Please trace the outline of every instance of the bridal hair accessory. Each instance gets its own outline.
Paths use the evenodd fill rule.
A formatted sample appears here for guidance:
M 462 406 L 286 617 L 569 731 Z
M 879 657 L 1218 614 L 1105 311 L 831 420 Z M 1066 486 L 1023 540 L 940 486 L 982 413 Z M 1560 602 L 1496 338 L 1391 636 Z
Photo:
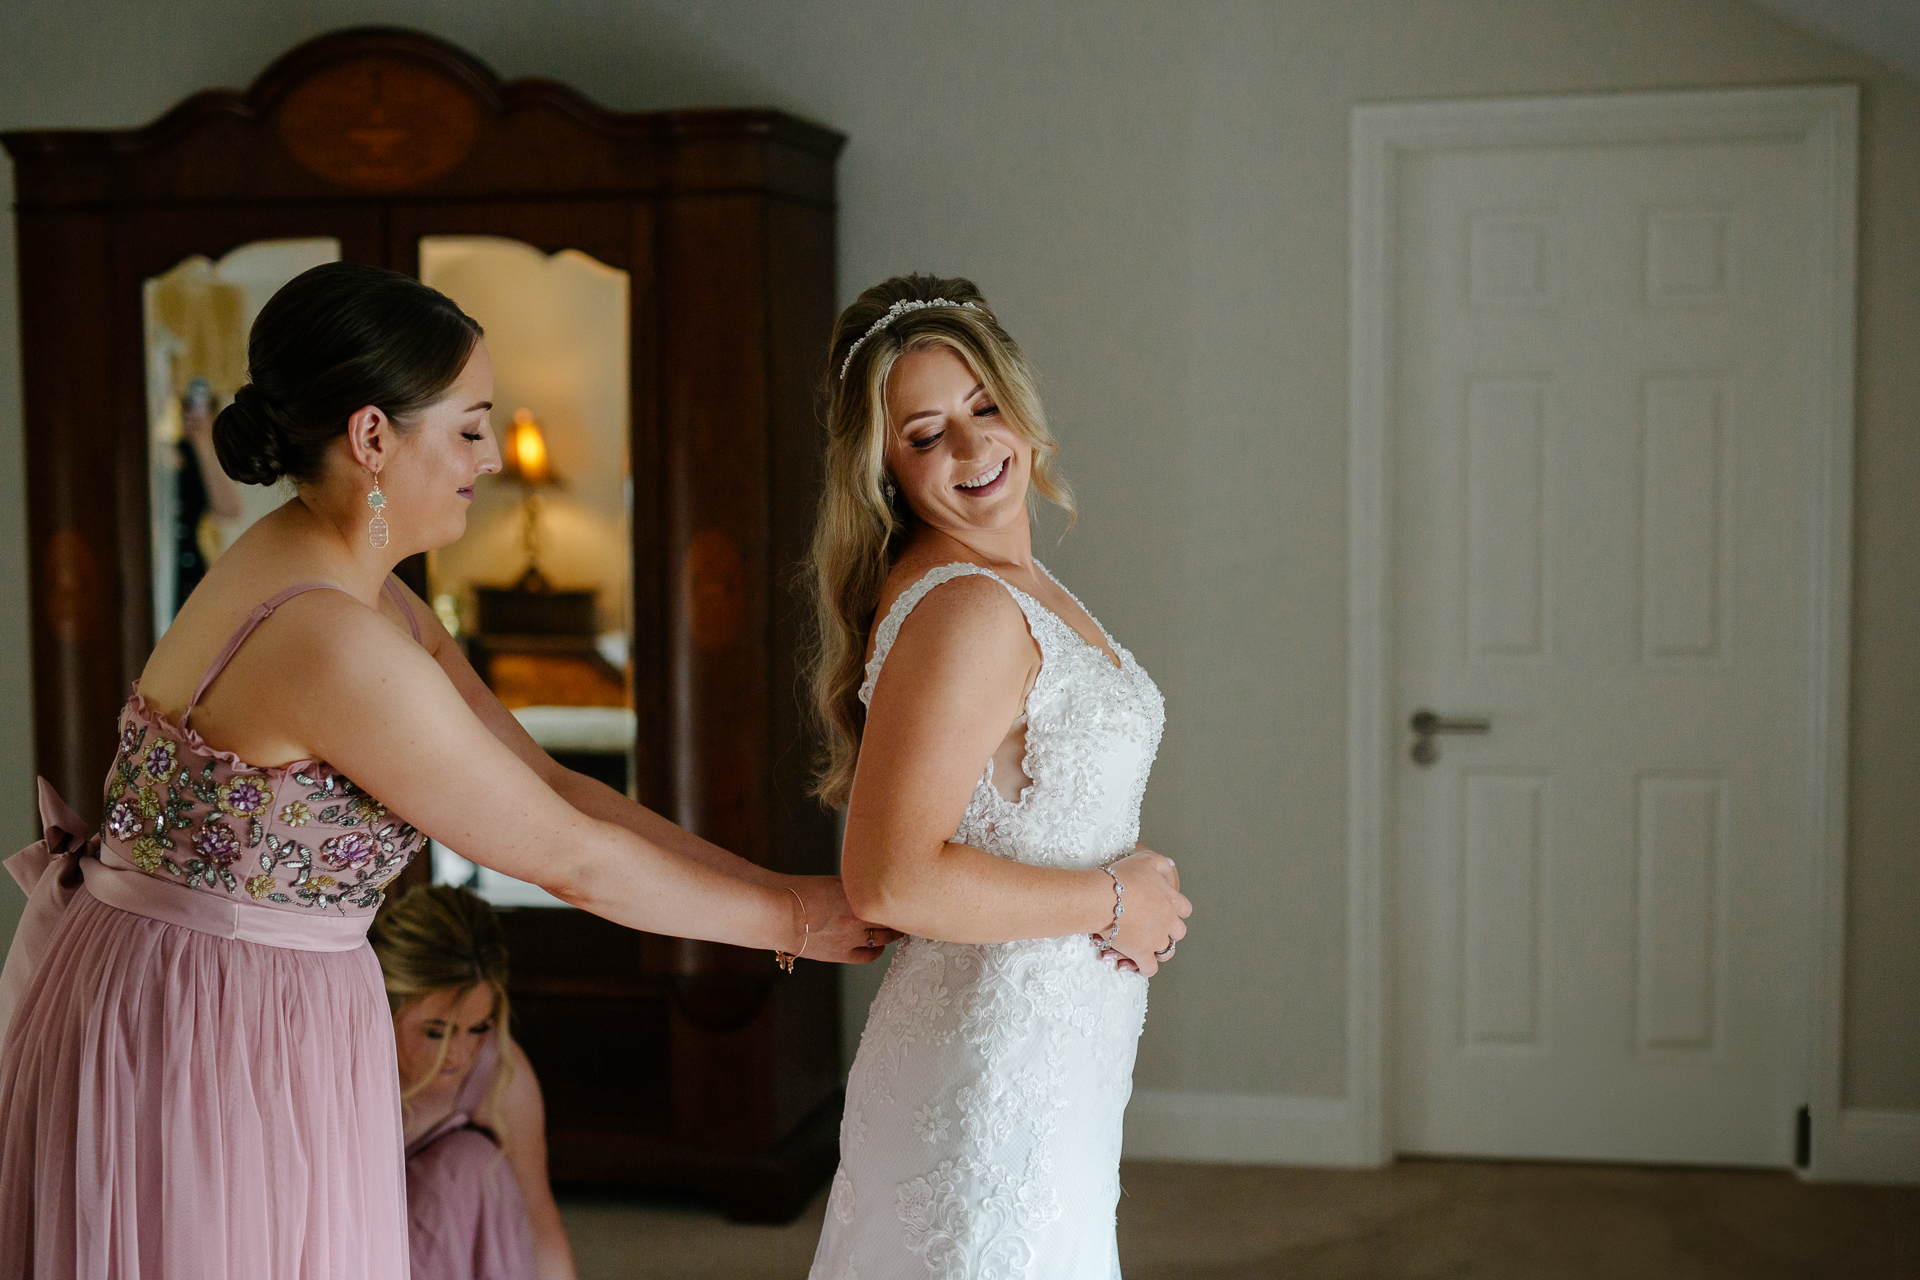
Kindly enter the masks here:
M 379 485 L 377 473 L 373 477 L 373 487 L 366 497 L 366 504 L 374 511 L 368 527 L 369 544 L 376 549 L 386 548 L 389 540 L 389 526 L 382 513 L 387 500 Z
M 1099 869 L 1103 871 L 1112 879 L 1115 893 L 1115 907 L 1113 921 L 1104 936 L 1096 935 L 1103 947 L 1112 949 L 1120 923 L 1120 919 L 1124 912 L 1123 898 L 1124 886 L 1110 866 L 1103 866 Z
M 810 939 L 810 930 L 804 901 L 795 889 L 789 886 L 787 891 L 792 894 L 800 908 L 803 927 L 803 940 L 799 951 L 790 953 L 776 949 L 774 954 L 776 962 L 782 971 L 790 975 L 797 960 L 803 956 Z
M 918 310 L 934 307 L 959 307 L 978 310 L 977 306 L 971 301 L 956 302 L 942 298 L 929 300 L 898 300 L 853 344 L 845 358 L 838 380 L 843 382 L 855 353 L 875 334 L 888 327 L 902 315 Z

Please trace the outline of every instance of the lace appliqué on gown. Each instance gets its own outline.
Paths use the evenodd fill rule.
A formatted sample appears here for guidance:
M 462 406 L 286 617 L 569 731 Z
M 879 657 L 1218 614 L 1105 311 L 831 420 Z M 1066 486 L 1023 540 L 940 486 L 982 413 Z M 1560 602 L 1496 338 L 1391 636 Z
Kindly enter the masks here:
M 850 1081 L 830 1210 L 811 1276 L 815 1280 L 939 1277 L 943 1280 L 1106 1280 L 1119 1274 L 1113 1231 L 1122 1120 L 1146 1001 L 1146 979 L 1105 965 L 1088 937 L 969 946 L 910 937 L 901 945 L 872 1007 Z M 880 625 L 860 697 L 868 700 L 905 617 L 932 589 L 957 577 L 978 574 L 1003 582 L 1020 606 L 1042 655 L 1042 668 L 1027 701 L 1026 788 L 1012 801 L 994 788 L 988 763 L 953 838 L 1002 857 L 1042 866 L 1092 868 L 1130 851 L 1137 841 L 1140 804 L 1163 726 L 1162 697 L 1132 656 L 1108 637 L 1119 666 L 1037 601 L 981 567 L 957 563 L 932 570 L 899 598 Z

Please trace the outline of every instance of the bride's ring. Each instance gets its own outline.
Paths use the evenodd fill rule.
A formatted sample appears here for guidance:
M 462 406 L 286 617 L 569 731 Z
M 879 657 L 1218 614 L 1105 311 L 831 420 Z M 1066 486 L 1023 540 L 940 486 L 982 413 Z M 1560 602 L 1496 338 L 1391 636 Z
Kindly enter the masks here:
M 1178 944 L 1170 937 L 1168 946 L 1163 950 L 1154 952 L 1155 959 L 1164 963 L 1174 957 Z

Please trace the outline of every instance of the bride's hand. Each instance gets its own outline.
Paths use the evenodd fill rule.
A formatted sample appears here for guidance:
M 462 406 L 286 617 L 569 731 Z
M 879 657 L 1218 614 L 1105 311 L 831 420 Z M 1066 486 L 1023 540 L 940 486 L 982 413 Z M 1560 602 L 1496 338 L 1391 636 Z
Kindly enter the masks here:
M 846 963 L 868 963 L 880 957 L 886 945 L 903 935 L 894 930 L 859 919 L 850 909 L 839 876 L 793 876 L 783 881 L 798 893 L 804 905 L 805 942 L 804 959 Z M 799 909 L 795 909 L 791 949 L 799 949 L 803 933 Z
M 1161 964 L 1155 953 L 1165 951 L 1187 933 L 1186 918 L 1192 914 L 1192 903 L 1178 890 L 1179 878 L 1174 861 L 1139 845 L 1135 853 L 1112 864 L 1112 869 L 1125 889 L 1121 899 L 1125 909 L 1103 955 L 1117 953 L 1120 967 L 1134 967 L 1150 978 Z

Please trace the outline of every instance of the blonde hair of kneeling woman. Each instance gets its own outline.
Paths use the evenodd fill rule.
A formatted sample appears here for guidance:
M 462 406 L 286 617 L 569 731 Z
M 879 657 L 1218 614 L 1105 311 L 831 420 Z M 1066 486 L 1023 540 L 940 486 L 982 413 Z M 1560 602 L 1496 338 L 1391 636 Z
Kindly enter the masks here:
M 524 1053 L 508 1033 L 508 955 L 499 921 L 488 903 L 463 888 L 422 885 L 382 906 L 369 934 L 393 1013 L 406 1145 L 410 1245 L 413 1280 L 520 1280 L 574 1280 L 572 1255 L 548 1181 L 543 1102 L 538 1082 Z

